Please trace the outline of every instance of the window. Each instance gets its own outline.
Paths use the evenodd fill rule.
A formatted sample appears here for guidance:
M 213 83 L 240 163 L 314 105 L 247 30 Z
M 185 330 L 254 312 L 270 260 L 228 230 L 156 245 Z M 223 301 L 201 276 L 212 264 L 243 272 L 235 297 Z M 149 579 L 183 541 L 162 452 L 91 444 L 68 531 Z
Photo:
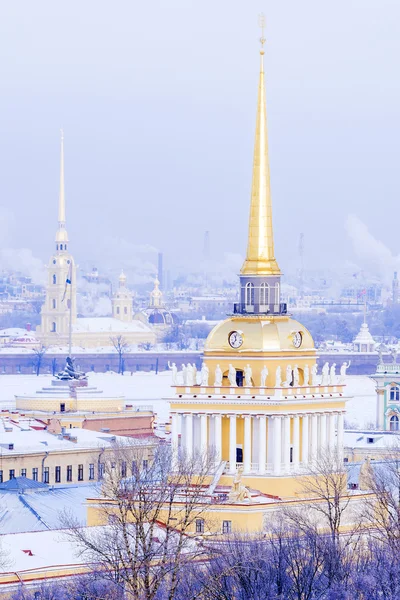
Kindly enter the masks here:
M 53 299 L 52 302 L 52 308 L 55 309 L 56 309 L 56 299 Z
M 278 282 L 275 287 L 275 303 L 277 306 L 280 302 L 280 287 Z
M 56 284 L 57 283 L 57 279 L 55 274 L 54 273 L 52 278 L 53 284 Z
M 143 470 L 147 471 L 148 467 L 148 460 L 143 460 Z
M 9 472 L 9 479 L 11 480 L 15 478 L 15 471 L 14 469 L 10 469 Z
M 66 407 L 65 403 L 60 403 L 60 412 L 65 412 L 65 405 Z
M 400 387 L 398 386 L 392 386 L 390 389 L 390 401 L 394 401 L 398 402 L 400 399 Z
M 52 332 L 56 332 L 56 324 L 54 321 L 52 324 L 52 328 L 51 330 Z
M 121 477 L 126 477 L 127 475 L 127 465 L 126 461 L 122 461 L 121 464 Z
M 27 469 L 21 469 L 21 473 L 20 471 L 21 477 L 26 477 L 27 475 Z
M 38 481 L 38 468 L 33 468 L 32 471 L 32 478 L 34 481 Z
M 120 313 L 120 308 L 118 305 L 116 308 L 116 314 L 119 315 Z
M 67 468 L 67 482 L 72 482 L 72 465 L 68 465 Z
M 268 283 L 262 282 L 260 286 L 260 304 L 263 305 L 268 305 L 270 301 L 269 294 L 269 287 Z
M 84 478 L 83 473 L 83 464 L 79 464 L 78 467 L 78 481 L 83 481 Z
M 67 308 L 70 309 L 71 307 L 71 300 L 69 299 L 67 299 Z
M 204 519 L 196 519 L 196 533 L 204 533 Z
M 138 471 L 137 463 L 134 459 L 134 461 L 132 461 L 132 475 L 137 475 Z
M 94 470 L 94 464 L 89 464 L 89 480 L 94 480 L 95 475 Z
M 231 526 L 232 522 L 227 520 L 224 520 L 222 526 L 222 533 L 226 534 L 231 532 Z
M 99 479 L 103 479 L 105 470 L 105 466 L 104 463 L 100 463 L 99 466 Z
M 49 483 L 49 467 L 44 467 L 43 472 L 43 483 Z
M 399 420 L 398 416 L 394 415 L 390 418 L 390 430 L 393 431 L 398 431 L 399 429 Z
M 248 305 L 254 305 L 254 286 L 255 285 L 250 282 L 249 281 L 246 285 L 245 292 L 245 304 Z
M 127 315 L 128 313 L 128 311 L 127 307 L 124 307 L 124 314 Z
M 56 466 L 55 469 L 55 481 L 56 483 L 60 483 L 61 481 L 61 468 L 60 466 Z
M 60 250 L 63 250 L 63 244 L 60 244 Z
M 3 470 L 0 470 L 0 483 L 4 482 L 3 481 Z

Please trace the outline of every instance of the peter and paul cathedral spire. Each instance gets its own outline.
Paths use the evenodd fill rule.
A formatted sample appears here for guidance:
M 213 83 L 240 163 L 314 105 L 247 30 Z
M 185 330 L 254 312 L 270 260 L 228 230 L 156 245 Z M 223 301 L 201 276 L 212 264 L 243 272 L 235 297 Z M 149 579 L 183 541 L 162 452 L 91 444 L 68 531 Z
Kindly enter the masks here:
M 281 272 L 275 257 L 274 248 L 269 164 L 266 107 L 266 100 L 264 76 L 264 46 L 265 42 L 264 31 L 265 22 L 263 15 L 260 19 L 260 24 L 262 29 L 260 57 L 260 67 L 254 152 L 248 240 L 246 258 L 242 267 L 240 276 L 241 288 L 241 303 L 235 307 L 235 312 L 243 313 L 260 314 L 267 313 L 280 314 L 287 309 L 280 304 L 280 282 Z
M 61 138 L 60 161 L 60 186 L 59 195 L 58 218 L 58 229 L 56 235 L 56 252 L 66 252 L 69 239 L 68 241 L 68 235 L 66 229 L 65 193 L 64 170 L 64 137 L 63 130 L 61 130 Z

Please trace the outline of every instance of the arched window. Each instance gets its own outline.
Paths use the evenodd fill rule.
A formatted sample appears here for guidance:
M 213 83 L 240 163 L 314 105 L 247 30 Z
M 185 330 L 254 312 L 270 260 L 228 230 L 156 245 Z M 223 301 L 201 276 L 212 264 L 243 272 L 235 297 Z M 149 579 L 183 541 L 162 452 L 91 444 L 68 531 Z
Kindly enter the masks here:
M 52 308 L 55 309 L 56 309 L 56 299 L 53 299 L 52 302 Z
M 56 324 L 54 321 L 52 324 L 52 328 L 51 330 L 52 332 L 56 332 Z
M 399 429 L 399 420 L 398 416 L 394 415 L 390 418 L 390 431 L 398 431 Z
M 254 284 L 250 282 L 249 281 L 246 285 L 245 292 L 245 304 L 248 305 L 254 305 Z
M 63 250 L 63 246 L 64 245 L 60 244 L 60 250 Z
M 116 314 L 118 314 L 119 316 L 120 312 L 120 308 L 118 305 L 116 308 Z
M 57 279 L 55 274 L 54 273 L 52 278 L 53 284 L 56 284 L 57 283 Z
M 278 305 L 279 305 L 280 301 L 280 286 L 278 282 L 275 287 L 275 304 Z
M 124 310 L 124 314 L 127 315 L 128 313 L 128 309 L 125 305 Z
M 268 283 L 264 282 L 262 282 L 260 286 L 260 305 L 268 305 L 270 301 L 270 292 Z
M 400 387 L 396 385 L 395 386 L 391 386 L 390 391 L 390 401 L 400 402 Z

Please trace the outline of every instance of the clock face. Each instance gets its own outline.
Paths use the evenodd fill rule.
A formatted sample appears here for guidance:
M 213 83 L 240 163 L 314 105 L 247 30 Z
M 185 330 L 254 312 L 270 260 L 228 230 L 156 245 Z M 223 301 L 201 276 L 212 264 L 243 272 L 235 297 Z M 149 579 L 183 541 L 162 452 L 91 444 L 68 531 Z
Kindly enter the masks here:
M 302 342 L 302 336 L 301 332 L 297 332 L 293 335 L 293 339 L 292 342 L 295 348 L 299 348 L 301 346 Z
M 236 349 L 240 347 L 243 343 L 243 337 L 241 333 L 237 331 L 234 331 L 229 334 L 229 336 L 228 340 L 231 347 Z

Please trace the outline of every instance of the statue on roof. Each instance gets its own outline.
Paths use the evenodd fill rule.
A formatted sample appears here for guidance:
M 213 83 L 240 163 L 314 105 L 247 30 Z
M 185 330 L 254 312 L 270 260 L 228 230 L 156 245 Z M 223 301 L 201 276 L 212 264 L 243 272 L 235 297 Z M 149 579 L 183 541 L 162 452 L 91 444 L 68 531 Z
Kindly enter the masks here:
M 241 482 L 243 471 L 243 466 L 240 466 L 237 470 L 233 480 L 233 484 L 229 493 L 228 498 L 228 502 L 242 502 L 245 500 L 251 501 L 251 495 L 249 489 L 245 486 Z
M 87 380 L 87 375 L 83 372 L 81 372 L 75 369 L 74 363 L 74 359 L 68 356 L 66 359 L 66 363 L 63 371 L 59 372 L 56 376 L 57 379 L 66 381 L 79 380 Z

